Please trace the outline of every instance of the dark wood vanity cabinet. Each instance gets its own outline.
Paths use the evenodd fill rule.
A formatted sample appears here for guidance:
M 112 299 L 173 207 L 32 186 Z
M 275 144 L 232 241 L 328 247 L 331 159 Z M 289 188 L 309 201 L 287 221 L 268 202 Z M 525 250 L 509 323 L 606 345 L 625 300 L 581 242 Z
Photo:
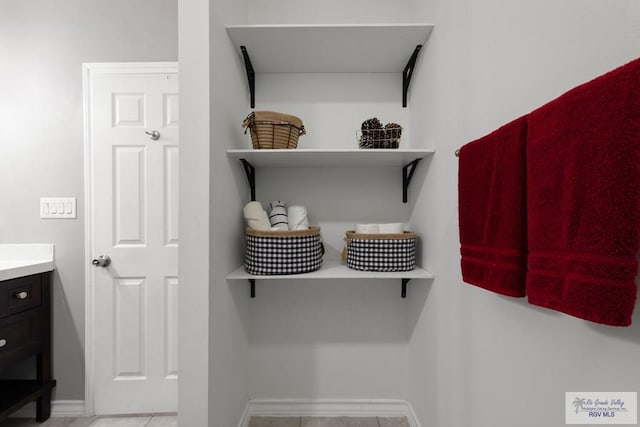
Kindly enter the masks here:
M 20 408 L 32 401 L 36 401 L 36 421 L 43 421 L 49 418 L 51 410 L 51 392 L 56 383 L 52 376 L 51 353 L 51 271 L 8 280 L 0 281 L 0 371 L 6 376 L 12 377 L 10 369 L 13 365 L 26 359 L 35 358 L 36 368 L 36 379 L 0 379 L 0 423 Z

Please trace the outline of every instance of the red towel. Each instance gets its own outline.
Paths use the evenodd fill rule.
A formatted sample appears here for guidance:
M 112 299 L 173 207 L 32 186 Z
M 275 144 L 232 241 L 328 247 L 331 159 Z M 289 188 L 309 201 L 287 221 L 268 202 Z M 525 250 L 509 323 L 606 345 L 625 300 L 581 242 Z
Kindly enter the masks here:
M 526 166 L 525 162 L 526 146 L 527 120 L 526 116 L 515 120 L 488 135 L 464 145 L 459 151 L 459 220 L 462 276 L 465 282 L 508 296 L 525 297 L 527 243 L 526 238 Z
M 637 256 L 640 245 L 640 60 L 637 60 L 572 90 L 530 114 L 527 147 L 527 168 L 529 271 L 527 277 L 528 302 L 598 323 L 619 326 L 629 326 L 636 299 L 637 287 L 635 280 L 638 271 Z

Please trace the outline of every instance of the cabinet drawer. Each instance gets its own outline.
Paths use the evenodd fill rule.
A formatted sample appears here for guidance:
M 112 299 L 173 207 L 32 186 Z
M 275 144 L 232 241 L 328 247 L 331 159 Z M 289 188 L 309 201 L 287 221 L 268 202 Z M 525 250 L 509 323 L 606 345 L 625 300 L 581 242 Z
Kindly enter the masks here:
M 4 281 L 0 282 L 0 318 L 22 312 L 41 305 L 41 292 L 42 280 L 41 275 L 38 274 Z
M 4 366 L 4 364 L 9 362 L 27 357 L 41 351 L 42 345 L 42 310 L 38 308 L 18 314 L 0 321 L 0 366 Z

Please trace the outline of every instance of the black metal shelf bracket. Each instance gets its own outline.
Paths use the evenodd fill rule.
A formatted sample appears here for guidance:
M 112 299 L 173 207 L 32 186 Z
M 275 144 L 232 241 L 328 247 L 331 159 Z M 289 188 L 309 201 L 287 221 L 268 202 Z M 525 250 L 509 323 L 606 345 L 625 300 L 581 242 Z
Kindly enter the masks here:
M 403 71 L 403 97 L 402 106 L 406 108 L 407 106 L 407 98 L 408 90 L 412 76 L 415 64 L 419 53 L 423 45 L 417 45 L 412 54 L 408 62 Z
M 401 278 L 402 284 L 402 289 L 401 296 L 402 298 L 406 298 L 407 290 L 407 286 L 408 282 L 412 279 L 407 278 L 403 278 L 402 280 Z
M 418 158 L 403 166 L 403 172 L 402 176 L 403 180 L 403 203 L 407 203 L 408 199 L 408 187 L 414 174 L 416 168 L 418 163 L 420 162 L 421 158 Z
M 245 46 L 240 46 L 244 61 L 250 93 L 250 107 L 255 109 L 255 73 L 247 50 Z
M 255 283 L 256 279 L 250 278 L 252 279 L 248 279 L 248 280 L 250 284 L 250 296 L 251 298 L 255 298 Z
M 256 194 L 255 187 L 256 187 L 255 180 L 255 169 L 251 163 L 242 157 L 240 160 L 242 162 L 245 174 L 247 177 L 251 192 L 251 202 L 256 200 L 255 192 Z

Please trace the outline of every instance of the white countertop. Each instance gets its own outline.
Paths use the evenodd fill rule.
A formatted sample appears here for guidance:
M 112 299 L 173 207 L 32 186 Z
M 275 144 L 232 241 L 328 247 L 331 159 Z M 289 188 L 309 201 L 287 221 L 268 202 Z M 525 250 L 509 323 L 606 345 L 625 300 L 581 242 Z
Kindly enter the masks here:
M 54 248 L 54 244 L 0 244 L 0 281 L 31 275 L 54 270 L 55 266 Z

